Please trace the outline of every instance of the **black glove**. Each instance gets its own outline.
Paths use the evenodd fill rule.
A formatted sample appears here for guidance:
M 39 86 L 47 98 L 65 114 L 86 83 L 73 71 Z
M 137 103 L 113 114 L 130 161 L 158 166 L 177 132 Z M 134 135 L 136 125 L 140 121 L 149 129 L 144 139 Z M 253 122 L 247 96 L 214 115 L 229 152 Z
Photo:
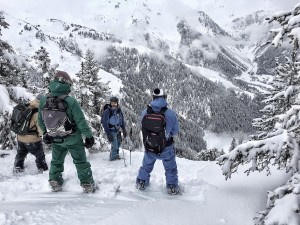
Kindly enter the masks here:
M 43 138 L 43 142 L 46 144 L 51 144 L 53 142 L 54 138 L 48 135 L 48 133 L 44 133 Z
M 95 140 L 93 136 L 91 138 L 87 138 L 86 137 L 84 146 L 87 148 L 91 148 L 95 142 Z
M 114 138 L 112 134 L 110 133 L 106 135 L 108 136 L 107 137 L 109 142 L 113 142 Z
M 126 129 L 123 129 L 123 138 L 125 139 L 127 137 L 127 133 Z
M 174 139 L 173 136 L 170 136 L 167 140 L 167 144 L 170 145 L 174 143 Z

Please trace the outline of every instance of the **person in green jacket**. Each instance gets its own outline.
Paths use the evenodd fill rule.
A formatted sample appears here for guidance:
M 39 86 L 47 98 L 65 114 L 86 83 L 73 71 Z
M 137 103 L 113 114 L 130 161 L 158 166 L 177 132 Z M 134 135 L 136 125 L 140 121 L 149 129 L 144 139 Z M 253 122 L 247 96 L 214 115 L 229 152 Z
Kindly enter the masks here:
M 49 184 L 54 192 L 62 190 L 63 180 L 62 173 L 64 170 L 64 161 L 67 153 L 70 152 L 77 171 L 77 174 L 84 192 L 89 193 L 94 192 L 98 189 L 93 179 L 91 167 L 90 163 L 87 160 L 85 149 L 84 147 L 90 148 L 94 143 L 94 138 L 79 104 L 76 99 L 68 95 L 71 91 L 72 81 L 69 75 L 63 71 L 58 71 L 50 82 L 50 95 L 45 96 L 40 100 L 38 116 L 38 123 L 43 133 L 43 142 L 47 144 L 51 144 L 52 152 L 52 157 L 49 175 Z M 55 136 L 46 124 L 50 125 L 48 121 L 52 122 L 52 118 L 45 118 L 45 104 L 48 104 L 48 99 L 55 98 L 55 96 L 63 98 L 66 105 L 66 115 L 72 126 L 72 132 L 68 135 L 63 137 L 63 138 Z M 85 143 L 83 142 L 82 135 L 85 135 Z

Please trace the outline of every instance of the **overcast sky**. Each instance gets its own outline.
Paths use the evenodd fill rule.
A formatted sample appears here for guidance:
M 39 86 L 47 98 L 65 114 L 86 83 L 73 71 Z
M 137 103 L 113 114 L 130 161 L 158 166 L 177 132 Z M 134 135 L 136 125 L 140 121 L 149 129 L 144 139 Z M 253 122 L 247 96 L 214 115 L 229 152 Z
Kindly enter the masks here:
M 240 16 L 246 15 L 253 12 L 261 10 L 270 11 L 283 11 L 292 9 L 294 5 L 300 2 L 299 0 L 212 0 L 204 1 L 194 0 L 190 0 L 186 2 L 194 2 L 199 8 L 203 8 L 203 12 L 204 11 L 218 23 L 221 25 L 229 22 L 233 19 Z
M 0 0 L 1 9 L 3 9 L 11 15 L 18 16 L 17 12 L 22 12 L 22 15 L 34 15 L 32 14 L 38 15 L 42 18 L 53 18 L 64 19 L 67 21 L 73 20 L 74 22 L 78 21 L 78 22 L 90 13 L 97 13 L 97 8 L 101 8 L 101 5 L 107 4 L 108 0 L 90 0 L 86 1 L 78 0 L 53 0 L 49 1 L 43 0 Z M 232 20 L 233 18 L 247 14 L 255 11 L 262 10 L 280 11 L 292 9 L 294 5 L 300 2 L 299 0 L 200 0 L 182 0 L 183 3 L 190 6 L 195 9 L 204 11 L 221 25 L 225 24 Z M 161 0 L 144 0 L 145 3 L 154 2 L 161 3 Z M 110 0 L 111 3 L 123 2 L 124 0 Z M 129 2 L 135 2 L 135 0 L 126 0 Z

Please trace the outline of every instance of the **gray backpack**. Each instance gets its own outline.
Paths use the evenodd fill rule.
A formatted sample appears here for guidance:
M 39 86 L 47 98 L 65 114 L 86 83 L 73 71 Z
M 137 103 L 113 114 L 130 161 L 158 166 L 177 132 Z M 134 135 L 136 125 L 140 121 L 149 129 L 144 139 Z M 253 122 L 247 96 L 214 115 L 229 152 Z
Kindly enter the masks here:
M 74 125 L 71 122 L 67 115 L 66 110 L 68 106 L 64 99 L 68 97 L 68 95 L 57 96 L 53 96 L 47 95 L 47 98 L 45 104 L 42 108 L 42 117 L 47 130 L 48 135 L 55 138 L 64 138 L 68 136 L 73 133 L 74 128 L 73 130 Z

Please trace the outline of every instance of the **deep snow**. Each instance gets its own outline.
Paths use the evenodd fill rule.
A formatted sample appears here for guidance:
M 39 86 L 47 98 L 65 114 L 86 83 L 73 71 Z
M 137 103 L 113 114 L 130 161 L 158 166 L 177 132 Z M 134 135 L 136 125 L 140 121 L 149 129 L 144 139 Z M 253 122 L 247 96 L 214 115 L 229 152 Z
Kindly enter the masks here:
M 161 162 L 157 161 L 151 176 L 151 185 L 148 190 L 142 191 L 135 189 L 135 179 L 143 157 L 143 152 L 132 152 L 131 166 L 129 151 L 125 150 L 127 168 L 122 160 L 112 162 L 108 161 L 109 152 L 105 152 L 89 155 L 95 180 L 101 181 L 99 192 L 92 194 L 83 194 L 70 155 L 66 156 L 64 176 L 65 180 L 63 192 L 53 193 L 48 185 L 48 173 L 34 175 L 37 171 L 32 154 L 28 156 L 25 162 L 26 170 L 23 176 L 13 176 L 12 171 L 14 158 L 16 150 L 0 152 L 11 154 L 3 158 L 0 157 L 0 225 L 22 224 L 69 224 L 134 225 L 149 224 L 163 225 L 167 224 L 174 225 L 248 225 L 253 224 L 252 220 L 256 212 L 265 208 L 267 191 L 285 183 L 288 178 L 284 171 L 278 171 L 274 169 L 272 175 L 268 177 L 263 173 L 254 173 L 247 177 L 243 172 L 244 168 L 240 168 L 238 175 L 233 176 L 231 180 L 225 181 L 220 168 L 215 162 L 206 162 L 192 161 L 185 159 L 177 158 L 179 178 L 184 194 L 180 196 L 169 196 L 165 190 L 164 170 Z M 48 164 L 51 159 L 51 153 L 47 153 L 46 157 Z M 114 187 L 121 185 L 120 191 L 116 194 Z

